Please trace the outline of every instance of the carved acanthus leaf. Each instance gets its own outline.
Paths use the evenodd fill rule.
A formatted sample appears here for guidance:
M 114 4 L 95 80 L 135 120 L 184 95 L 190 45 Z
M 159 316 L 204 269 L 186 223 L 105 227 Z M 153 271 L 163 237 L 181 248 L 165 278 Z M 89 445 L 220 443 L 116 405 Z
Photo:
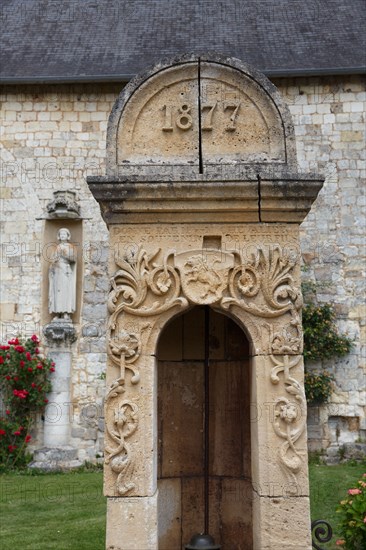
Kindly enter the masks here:
M 111 290 L 108 301 L 108 308 L 111 315 L 109 324 L 113 327 L 120 313 L 124 312 L 141 316 L 150 316 L 160 314 L 177 305 L 183 306 L 187 304 L 186 298 L 180 297 L 180 277 L 176 269 L 168 264 L 167 260 L 169 255 L 165 257 L 163 265 L 158 266 L 152 261 L 160 253 L 160 248 L 150 257 L 143 248 L 138 248 L 135 254 L 115 261 L 120 268 L 111 279 Z M 161 298 L 148 305 L 144 303 L 149 293 Z
M 259 247 L 256 253 L 246 261 L 244 261 L 231 272 L 229 283 L 230 297 L 224 297 L 221 303 L 224 308 L 229 308 L 234 305 L 238 306 L 247 312 L 259 317 L 270 318 L 278 317 L 289 311 L 299 310 L 302 306 L 302 298 L 300 289 L 296 287 L 292 273 L 297 260 L 289 254 L 282 250 L 280 246 Z
M 116 261 L 119 268 L 111 280 L 111 289 L 108 305 L 111 314 L 110 327 L 115 326 L 119 315 L 123 312 L 140 316 L 154 316 L 162 313 L 175 306 L 186 307 L 189 302 L 197 304 L 215 304 L 227 309 L 235 305 L 252 315 L 264 318 L 276 318 L 286 313 L 299 310 L 302 305 L 301 293 L 295 284 L 292 272 L 297 260 L 277 245 L 267 247 L 261 245 L 255 254 L 245 260 L 236 252 L 228 252 L 209 250 L 191 250 L 177 254 L 168 251 L 160 265 L 154 262 L 160 252 L 160 248 L 150 257 L 143 248 L 138 248 L 135 253 Z

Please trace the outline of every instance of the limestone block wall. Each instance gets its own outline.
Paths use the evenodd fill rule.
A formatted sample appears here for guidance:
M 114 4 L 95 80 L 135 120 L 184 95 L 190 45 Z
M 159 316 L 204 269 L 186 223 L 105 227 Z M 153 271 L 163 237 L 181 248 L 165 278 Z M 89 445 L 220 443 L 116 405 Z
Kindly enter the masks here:
M 83 280 L 81 317 L 77 325 L 78 339 L 73 348 L 72 391 L 71 416 L 72 420 L 71 443 L 78 448 L 80 460 L 94 460 L 102 451 L 105 354 L 105 339 L 106 298 L 109 282 L 107 271 L 107 231 L 96 203 L 86 184 L 86 175 L 101 175 L 105 173 L 106 128 L 109 114 L 123 84 L 118 84 L 101 84 L 30 86 L 8 86 L 2 88 L 0 97 L 2 134 L 1 143 L 2 256 L 1 339 L 5 340 L 17 333 L 28 335 L 41 332 L 44 315 L 42 303 L 42 271 L 47 258 L 47 245 L 44 241 L 44 221 L 40 219 L 57 189 L 69 189 L 77 192 L 83 218 L 83 242 L 78 244 L 83 260 Z M 363 122 L 365 107 L 364 81 L 358 76 L 275 79 L 274 81 L 288 104 L 294 120 L 299 164 L 302 170 L 327 173 L 326 182 L 314 206 L 302 226 L 302 249 L 307 278 L 319 283 L 318 300 L 334 303 L 341 329 L 356 339 L 353 351 L 345 359 L 327 362 L 324 366 L 335 375 L 336 390 L 329 405 L 316 413 L 308 434 L 318 447 L 353 440 L 366 435 L 365 413 L 366 399 L 365 343 L 366 335 L 364 301 L 364 222 L 366 209 Z M 40 418 L 34 441 L 34 447 L 42 445 L 42 422 Z
M 328 176 L 310 213 L 302 225 L 302 251 L 305 270 L 303 278 L 317 283 L 317 296 L 319 301 L 334 304 L 340 331 L 345 332 L 354 339 L 354 347 L 346 358 L 325 361 L 321 364 L 309 365 L 309 368 L 325 368 L 335 377 L 335 390 L 328 406 L 312 409 L 309 418 L 309 440 L 313 449 L 327 448 L 329 444 L 339 446 L 365 437 L 366 381 L 365 267 L 365 216 L 366 212 L 364 131 L 365 127 L 365 81 L 360 77 L 345 78 L 345 77 L 280 80 L 275 82 L 288 103 L 294 120 L 300 169 L 320 171 Z

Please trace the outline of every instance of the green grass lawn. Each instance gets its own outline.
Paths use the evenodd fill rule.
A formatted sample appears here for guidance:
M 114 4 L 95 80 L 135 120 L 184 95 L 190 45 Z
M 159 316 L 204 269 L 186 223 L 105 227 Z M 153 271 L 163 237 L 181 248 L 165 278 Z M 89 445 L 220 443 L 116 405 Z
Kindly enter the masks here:
M 30 475 L 4 474 L 0 476 L 0 550 L 105 550 L 105 528 L 106 500 L 102 494 L 102 473 L 98 472 L 82 473 Z
M 14 473 L 0 475 L 0 550 L 23 549 L 28 550 L 104 550 L 106 504 L 102 492 L 102 472 L 86 472 L 80 473 L 31 475 Z M 310 465 L 311 500 L 311 519 L 327 519 L 333 526 L 337 525 L 335 511 L 338 501 L 345 497 L 347 489 L 352 487 L 365 470 L 365 466 L 337 465 L 339 466 Z M 335 548 L 336 536 L 333 543 L 323 547 L 330 549 Z
M 325 519 L 333 526 L 334 537 L 330 543 L 319 545 L 330 550 L 336 549 L 335 542 L 339 535 L 337 532 L 337 517 L 336 508 L 339 501 L 344 499 L 347 495 L 347 490 L 355 486 L 355 484 L 364 472 L 366 472 L 366 466 L 361 464 L 356 465 L 344 464 L 335 466 L 317 465 L 310 465 L 309 471 L 310 481 L 310 490 L 311 516 L 312 520 L 319 519 Z

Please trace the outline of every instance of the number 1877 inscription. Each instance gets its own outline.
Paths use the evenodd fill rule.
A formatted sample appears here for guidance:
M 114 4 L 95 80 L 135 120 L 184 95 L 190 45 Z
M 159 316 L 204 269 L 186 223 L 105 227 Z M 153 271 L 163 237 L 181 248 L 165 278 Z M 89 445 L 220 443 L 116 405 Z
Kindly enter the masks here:
M 209 104 L 205 104 L 201 106 L 201 127 L 202 131 L 212 131 L 215 123 L 215 114 L 220 108 L 225 113 L 227 113 L 227 123 L 224 130 L 231 133 L 237 129 L 236 125 L 241 103 L 238 101 L 225 101 L 220 103 L 216 101 L 216 102 Z M 183 103 L 179 107 L 175 107 L 164 105 L 161 108 L 164 114 L 164 118 L 163 125 L 161 129 L 166 132 L 173 131 L 175 127 L 185 131 L 189 130 L 193 125 L 193 119 L 191 113 L 191 105 L 187 103 Z

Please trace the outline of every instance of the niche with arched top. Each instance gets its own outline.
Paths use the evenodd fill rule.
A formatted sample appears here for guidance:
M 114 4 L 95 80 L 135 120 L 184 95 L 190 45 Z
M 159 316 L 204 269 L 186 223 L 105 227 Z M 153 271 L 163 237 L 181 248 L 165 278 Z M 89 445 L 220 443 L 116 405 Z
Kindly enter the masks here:
M 205 514 L 208 514 L 209 533 L 222 548 L 248 550 L 252 548 L 252 496 L 250 426 L 251 380 L 249 343 L 243 331 L 232 319 L 209 308 L 198 306 L 172 321 L 164 330 L 159 340 L 157 352 L 158 368 L 158 476 L 159 498 L 159 550 L 168 550 L 184 548 L 194 534 L 205 531 Z M 208 410 L 208 441 L 205 436 L 205 410 Z M 205 367 L 208 363 L 208 397 L 205 385 Z M 208 463 L 207 484 L 205 486 L 205 469 Z M 208 442 L 208 456 L 204 452 Z

